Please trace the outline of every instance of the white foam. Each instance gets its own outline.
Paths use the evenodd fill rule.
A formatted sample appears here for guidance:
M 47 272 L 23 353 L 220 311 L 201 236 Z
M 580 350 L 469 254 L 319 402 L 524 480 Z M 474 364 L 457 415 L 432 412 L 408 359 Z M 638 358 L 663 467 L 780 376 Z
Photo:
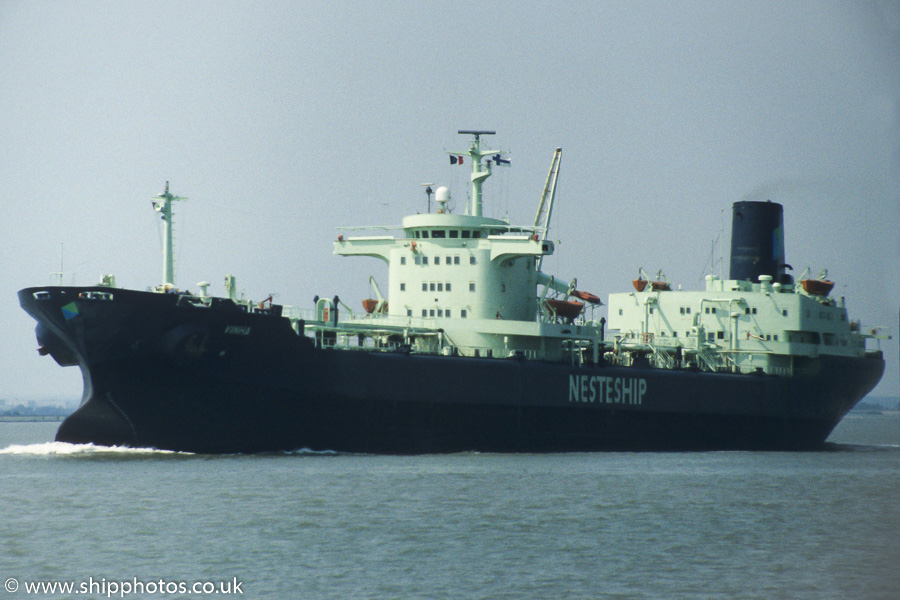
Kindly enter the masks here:
M 0 454 L 9 455 L 58 456 L 92 455 L 96 456 L 105 455 L 128 455 L 132 456 L 139 455 L 168 454 L 189 454 L 187 453 L 178 453 L 173 451 L 150 448 L 136 448 L 117 446 L 100 446 L 92 444 L 74 444 L 62 442 L 47 442 L 38 444 L 18 445 L 11 445 L 0 450 Z

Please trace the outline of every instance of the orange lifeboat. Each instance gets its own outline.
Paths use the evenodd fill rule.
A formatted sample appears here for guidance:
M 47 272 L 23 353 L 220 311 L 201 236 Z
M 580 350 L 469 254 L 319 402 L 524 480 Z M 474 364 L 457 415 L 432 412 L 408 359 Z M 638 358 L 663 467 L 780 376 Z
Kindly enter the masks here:
M 554 299 L 545 299 L 545 305 L 553 311 L 557 316 L 565 319 L 572 320 L 580 314 L 584 308 L 584 303 L 580 302 Z
M 812 295 L 823 296 L 827 296 L 833 288 L 835 284 L 833 281 L 816 279 L 804 279 L 800 281 L 805 292 Z
M 361 301 L 366 312 L 369 314 L 373 313 L 379 302 L 375 299 L 365 299 Z
M 601 302 L 600 298 L 594 294 L 582 291 L 576 290 L 572 292 L 572 295 L 580 299 L 593 304 L 600 304 Z
M 671 287 L 669 283 L 665 281 L 654 281 L 650 282 L 642 278 L 633 280 L 633 285 L 638 292 L 643 292 L 649 282 L 653 291 L 670 291 Z

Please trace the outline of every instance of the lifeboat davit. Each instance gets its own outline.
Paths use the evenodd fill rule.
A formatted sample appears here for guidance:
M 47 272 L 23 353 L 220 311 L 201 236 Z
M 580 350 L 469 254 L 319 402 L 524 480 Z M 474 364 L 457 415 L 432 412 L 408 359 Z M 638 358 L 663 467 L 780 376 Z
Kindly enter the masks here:
M 549 308 L 559 317 L 571 320 L 578 316 L 584 308 L 584 303 L 580 302 L 554 299 L 545 299 L 545 305 Z
M 814 279 L 804 279 L 800 281 L 805 292 L 812 295 L 827 296 L 833 288 L 835 284 L 834 281 Z

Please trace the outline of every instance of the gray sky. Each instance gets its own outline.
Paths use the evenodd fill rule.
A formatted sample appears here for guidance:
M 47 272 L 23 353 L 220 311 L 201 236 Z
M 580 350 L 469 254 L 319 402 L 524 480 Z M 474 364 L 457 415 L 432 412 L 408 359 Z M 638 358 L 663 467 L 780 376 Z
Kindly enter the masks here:
M 170 179 L 173 192 L 190 198 L 176 206 L 176 279 L 181 288 L 211 280 L 211 293 L 223 294 L 223 275 L 233 273 L 246 296 L 259 299 L 274 291 L 278 302 L 310 307 L 313 295 L 339 295 L 354 307 L 367 295 L 369 273 L 386 288 L 386 268 L 377 260 L 334 257 L 331 246 L 340 225 L 398 224 L 403 215 L 424 210 L 423 181 L 449 185 L 460 211 L 466 199 L 467 169 L 451 168 L 443 151 L 467 147 L 457 128 L 496 129 L 490 145 L 511 150 L 513 164 L 485 184 L 485 214 L 531 223 L 554 148 L 564 149 L 551 238 L 563 241 L 543 270 L 578 279 L 581 287 L 602 296 L 627 289 L 639 266 L 692 290 L 709 270 L 714 239 L 728 245 L 732 202 L 767 198 L 785 204 L 786 258 L 797 270 L 828 268 L 854 319 L 891 328 L 895 338 L 885 344 L 888 372 L 875 394 L 898 396 L 898 314 L 900 303 L 900 4 L 884 2 L 452 2 L 34 2 L 0 1 L 0 179 L 5 190 L 0 287 L 0 399 L 80 398 L 81 374 L 36 354 L 32 320 L 17 306 L 17 289 L 50 283 L 64 245 L 65 283 L 93 284 L 102 273 L 114 273 L 120 286 L 142 289 L 161 281 L 160 222 L 149 201 Z

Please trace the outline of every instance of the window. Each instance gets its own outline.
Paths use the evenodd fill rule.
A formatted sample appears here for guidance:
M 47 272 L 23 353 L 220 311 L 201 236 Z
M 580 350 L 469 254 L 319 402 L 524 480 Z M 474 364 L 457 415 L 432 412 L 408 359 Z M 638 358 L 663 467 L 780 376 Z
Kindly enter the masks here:
M 757 314 L 757 307 L 756 309 L 755 307 L 751 309 L 752 314 Z
M 442 292 L 443 290 L 443 285 L 442 283 L 438 283 L 437 286 L 437 290 L 438 292 Z
M 453 259 L 453 264 L 455 265 L 459 265 L 460 263 L 460 257 L 458 256 L 454 256 Z
M 445 317 L 449 318 L 451 317 L 451 313 L 450 309 L 446 309 L 445 312 Z
M 445 290 L 449 292 L 451 291 L 451 283 L 449 282 L 448 281 L 445 285 Z
M 623 309 L 619 308 L 621 309 L 618 309 L 618 313 L 620 317 L 621 316 L 623 315 Z
M 406 258 L 405 256 L 401 256 L 400 264 L 403 265 L 407 264 L 406 263 Z
M 451 256 L 447 256 L 445 259 L 445 264 L 450 265 L 452 264 L 452 258 Z
M 437 312 L 437 316 L 439 317 L 443 317 L 443 309 L 438 309 Z
M 435 265 L 439 265 L 440 263 L 440 256 L 435 256 L 434 259 L 434 263 Z
M 435 291 L 436 287 L 434 282 L 433 282 L 429 284 L 430 291 Z
M 418 238 L 420 237 L 420 233 L 419 231 L 415 231 L 415 237 Z
M 407 309 L 407 316 L 410 317 L 412 316 L 412 309 Z
M 442 230 L 435 230 L 433 231 L 432 232 L 432 238 L 445 238 L 446 236 L 446 231 Z
M 428 291 L 428 284 L 425 282 L 423 282 L 422 285 L 422 291 Z
M 474 282 L 470 282 L 469 286 L 469 290 L 470 292 L 474 292 L 475 290 L 475 284 Z
M 427 317 L 427 309 L 422 309 L 422 317 Z
M 783 309 L 782 312 L 783 316 L 786 317 L 788 316 L 788 311 L 787 309 Z
M 466 318 L 467 316 L 467 310 L 465 309 L 461 309 L 460 314 L 461 318 Z
M 472 238 L 480 238 L 480 232 L 478 231 L 473 231 L 472 234 Z
M 453 230 L 449 231 L 449 237 L 452 238 L 458 238 L 459 234 L 460 233 L 456 230 Z
M 435 316 L 435 309 L 430 309 L 430 316 L 433 317 Z
M 719 339 L 724 339 L 724 331 L 717 331 L 716 333 L 716 337 Z
M 471 234 L 471 232 L 467 230 L 463 230 L 461 233 L 461 237 L 465 239 L 470 238 Z
M 470 256 L 470 264 L 474 265 L 475 263 L 476 265 L 476 257 L 474 256 Z
M 400 291 L 405 291 L 406 289 L 405 283 L 401 282 L 400 285 Z
M 423 238 L 427 239 L 429 236 L 429 232 L 427 231 L 422 231 L 421 233 Z
M 422 259 L 422 264 L 424 265 L 428 265 L 428 258 L 427 256 L 423 256 Z
M 414 259 L 415 260 L 415 264 L 417 265 L 421 264 L 421 257 L 418 255 L 416 255 Z

